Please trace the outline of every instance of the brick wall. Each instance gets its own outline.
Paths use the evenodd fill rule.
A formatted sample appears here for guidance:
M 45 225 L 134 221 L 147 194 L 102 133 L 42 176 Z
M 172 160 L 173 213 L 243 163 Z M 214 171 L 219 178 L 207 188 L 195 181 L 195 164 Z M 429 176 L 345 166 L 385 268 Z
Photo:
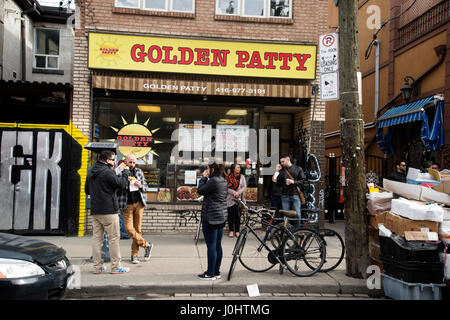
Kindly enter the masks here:
M 75 33 L 74 66 L 74 84 L 72 121 L 87 137 L 91 137 L 90 131 L 91 117 L 91 97 L 90 72 L 87 67 L 88 45 L 87 39 L 88 31 L 103 31 L 119 33 L 192 37 L 197 37 L 259 41 L 268 41 L 292 43 L 317 44 L 319 35 L 328 32 L 327 18 L 328 0 L 293 0 L 292 18 L 287 20 L 219 16 L 215 15 L 215 0 L 197 0 L 195 4 L 196 9 L 194 14 L 166 12 L 155 12 L 132 9 L 114 8 L 114 0 L 76 0 L 75 2 L 80 11 L 80 26 Z M 188 222 L 186 227 L 177 225 L 176 214 L 161 210 L 145 210 L 143 232 L 180 231 L 195 231 L 195 223 Z M 324 142 L 323 138 L 325 114 L 325 104 L 318 98 L 316 108 L 311 152 L 318 156 L 322 168 L 324 168 Z M 311 109 L 296 114 L 296 124 L 302 123 L 304 128 L 308 128 L 308 134 L 311 122 L 313 101 L 311 98 Z M 90 231 L 90 220 L 87 219 L 87 230 Z M 321 78 L 317 67 L 316 78 Z
M 142 226 L 142 230 L 143 234 L 168 233 L 195 233 L 196 231 L 198 221 L 195 217 L 200 220 L 200 206 L 172 206 L 174 207 L 178 207 L 178 212 L 176 209 L 161 205 L 151 205 L 152 208 L 144 210 Z M 92 217 L 89 213 L 87 217 L 87 234 L 92 234 Z M 196 214 L 192 214 L 192 212 L 197 212 Z M 195 211 L 191 211 L 194 207 Z M 184 207 L 186 209 L 180 209 Z

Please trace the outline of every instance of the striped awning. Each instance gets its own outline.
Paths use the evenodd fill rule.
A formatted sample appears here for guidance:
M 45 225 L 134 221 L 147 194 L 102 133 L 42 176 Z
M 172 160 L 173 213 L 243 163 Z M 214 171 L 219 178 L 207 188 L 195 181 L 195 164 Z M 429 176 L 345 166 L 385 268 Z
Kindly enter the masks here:
M 423 107 L 435 98 L 431 95 L 430 97 L 397 107 L 390 109 L 385 113 L 378 119 L 378 128 L 387 127 L 400 124 L 416 121 L 422 120 L 424 115 L 424 111 Z
M 137 77 L 124 75 L 117 76 L 113 75 L 97 74 L 94 73 L 92 77 L 92 84 L 94 88 L 98 88 L 116 90 L 151 92 L 186 94 L 217 95 L 230 96 L 257 97 L 299 98 L 311 98 L 312 94 L 311 85 L 304 85 L 285 83 L 239 82 L 240 81 L 233 82 L 194 80 L 186 78 L 172 78 L 174 79 L 165 78 Z

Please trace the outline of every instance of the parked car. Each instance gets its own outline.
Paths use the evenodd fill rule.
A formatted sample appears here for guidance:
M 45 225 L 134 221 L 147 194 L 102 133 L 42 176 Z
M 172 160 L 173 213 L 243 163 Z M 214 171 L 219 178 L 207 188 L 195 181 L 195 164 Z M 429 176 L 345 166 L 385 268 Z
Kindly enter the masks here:
M 74 274 L 72 266 L 69 260 L 67 259 L 65 250 L 51 243 L 40 240 L 33 237 L 28 237 L 4 233 L 0 233 L 0 300 L 45 299 L 60 299 L 64 296 L 66 289 L 73 280 Z

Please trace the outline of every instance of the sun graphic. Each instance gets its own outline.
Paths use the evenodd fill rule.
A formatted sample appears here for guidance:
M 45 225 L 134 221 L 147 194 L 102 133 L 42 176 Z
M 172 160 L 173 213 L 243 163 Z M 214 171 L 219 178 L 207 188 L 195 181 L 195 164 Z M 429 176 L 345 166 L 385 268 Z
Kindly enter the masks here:
M 104 34 L 90 34 L 90 45 L 92 48 L 90 51 L 90 61 L 100 64 L 102 68 L 113 68 L 122 62 L 123 58 L 123 45 L 121 37 L 114 37 L 110 35 Z
M 161 128 L 151 130 L 147 128 L 150 118 L 147 119 L 144 124 L 138 123 L 137 119 L 137 115 L 135 114 L 133 123 L 127 123 L 123 116 L 121 116 L 124 127 L 118 129 L 112 126 L 111 127 L 117 134 L 116 140 L 118 145 L 118 149 L 125 157 L 129 154 L 134 154 L 138 159 L 143 157 L 150 153 L 150 152 L 155 155 L 159 157 L 159 155 L 152 149 L 155 144 L 163 143 L 163 141 L 154 140 L 153 134 Z

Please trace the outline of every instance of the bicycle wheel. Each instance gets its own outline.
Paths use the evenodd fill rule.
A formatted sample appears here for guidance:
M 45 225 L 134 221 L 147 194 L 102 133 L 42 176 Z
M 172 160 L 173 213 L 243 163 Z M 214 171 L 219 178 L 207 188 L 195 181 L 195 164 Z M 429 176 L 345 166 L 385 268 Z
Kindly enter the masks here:
M 247 234 L 247 230 L 243 229 L 240 234 L 237 240 L 233 250 L 233 254 L 232 261 L 230 265 L 229 271 L 227 277 L 228 282 L 230 280 L 240 253 L 245 243 L 245 238 Z
M 283 229 L 279 228 L 272 227 L 270 232 L 269 239 L 272 245 L 275 249 L 280 248 L 281 248 L 283 237 L 284 234 Z M 292 232 L 294 229 L 294 228 L 291 224 L 287 223 L 286 228 L 288 229 Z M 280 228 L 283 224 L 284 223 L 280 223 L 276 225 Z
M 274 250 L 269 250 L 260 243 L 264 240 L 267 233 L 267 228 L 256 228 L 247 233 L 245 244 L 239 256 L 239 259 L 242 265 L 248 270 L 254 272 L 264 272 L 270 270 L 274 266 L 276 262 L 276 258 L 274 258 Z M 266 238 L 265 244 L 269 246 L 270 242 Z M 256 238 L 258 237 L 261 241 Z
M 342 261 L 344 257 L 345 251 L 345 247 L 344 242 L 341 236 L 335 231 L 331 229 L 320 229 L 319 233 L 325 241 L 326 249 L 326 254 L 325 261 L 320 271 L 323 272 L 327 272 L 332 270 L 336 268 Z
M 282 257 L 289 271 L 298 276 L 304 277 L 305 276 L 310 276 L 319 271 L 325 261 L 326 251 L 326 247 L 324 242 L 320 235 L 311 229 L 299 228 L 292 233 L 292 238 L 290 235 L 286 234 L 283 239 L 282 250 Z

